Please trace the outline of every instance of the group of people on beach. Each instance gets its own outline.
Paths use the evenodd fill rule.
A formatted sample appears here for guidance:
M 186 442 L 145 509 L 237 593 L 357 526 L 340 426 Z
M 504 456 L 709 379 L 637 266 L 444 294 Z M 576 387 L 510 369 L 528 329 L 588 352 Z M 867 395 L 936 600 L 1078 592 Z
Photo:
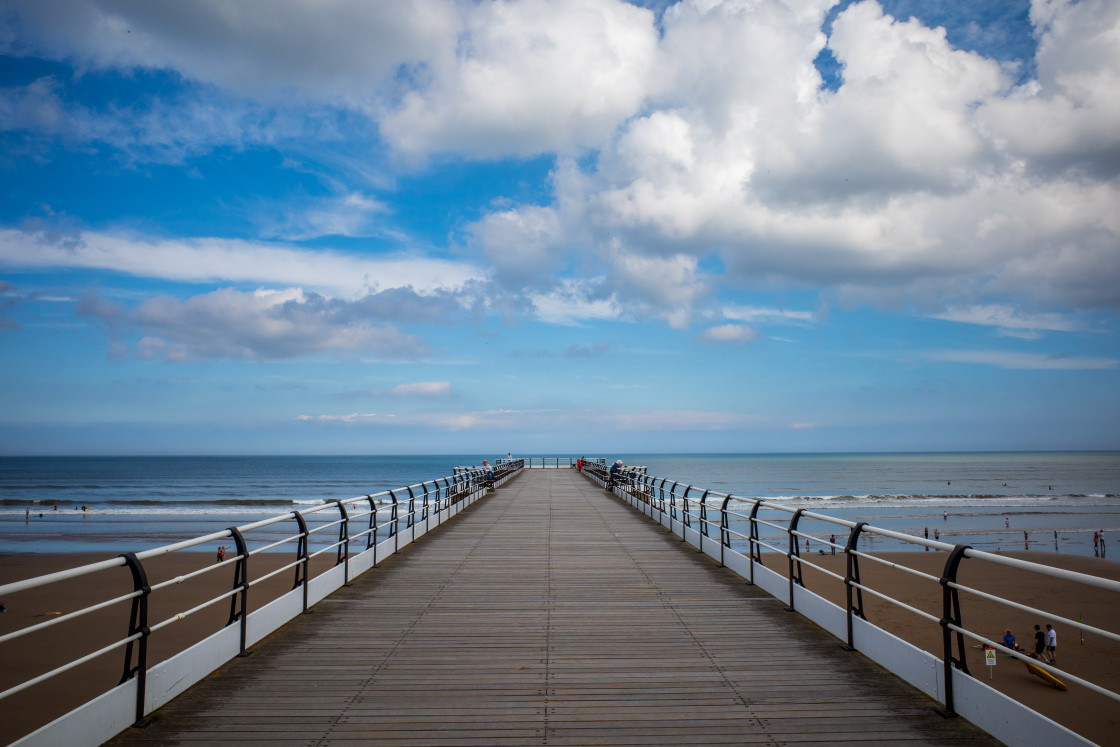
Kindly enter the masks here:
M 1094 533 L 1093 541 L 1094 547 L 1094 555 L 1102 558 L 1106 556 L 1106 547 L 1103 530 L 1099 530 Z
M 1034 650 L 1029 655 L 1045 663 L 1056 664 L 1056 658 L 1057 636 L 1056 631 L 1051 624 L 1045 624 L 1046 631 L 1042 630 L 1040 625 L 1036 624 L 1034 628 Z M 1008 648 L 1015 651 L 1024 651 L 1017 643 L 1016 638 L 1010 629 L 1007 629 L 1002 640 L 1004 645 Z

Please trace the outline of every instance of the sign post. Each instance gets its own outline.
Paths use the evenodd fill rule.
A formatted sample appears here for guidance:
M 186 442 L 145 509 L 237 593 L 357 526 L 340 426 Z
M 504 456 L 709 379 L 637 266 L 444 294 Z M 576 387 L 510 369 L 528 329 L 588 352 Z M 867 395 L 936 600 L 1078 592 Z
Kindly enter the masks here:
M 996 650 L 991 647 L 985 646 L 984 649 L 986 664 L 989 668 L 990 679 L 994 679 L 994 668 L 997 662 L 996 659 Z

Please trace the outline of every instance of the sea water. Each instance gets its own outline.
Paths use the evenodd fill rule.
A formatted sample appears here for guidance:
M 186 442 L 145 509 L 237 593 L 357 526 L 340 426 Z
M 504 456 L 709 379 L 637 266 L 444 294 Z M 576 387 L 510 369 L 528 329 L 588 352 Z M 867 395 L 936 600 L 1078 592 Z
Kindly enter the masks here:
M 603 456 L 645 469 L 681 494 L 690 486 L 689 499 L 699 499 L 707 489 L 709 510 L 717 508 L 728 493 L 741 508 L 759 499 L 786 509 L 760 512 L 770 523 L 785 524 L 797 508 L 921 536 L 988 549 L 1036 549 L 1092 555 L 1094 532 L 1103 531 L 1107 541 L 1120 536 L 1120 452 L 1065 452 L 1057 453 L 819 454 L 759 455 L 705 454 L 624 454 Z M 339 500 L 348 500 L 451 475 L 455 467 L 476 465 L 496 455 L 427 455 L 423 456 L 190 457 L 0 457 L 0 553 L 102 551 L 111 553 L 144 549 Z M 840 528 L 806 519 L 800 526 L 818 536 L 843 535 Z M 904 545 L 873 539 L 875 549 L 904 549 Z M 784 548 L 780 533 L 768 528 L 763 537 Z M 317 514 L 324 521 L 338 512 Z

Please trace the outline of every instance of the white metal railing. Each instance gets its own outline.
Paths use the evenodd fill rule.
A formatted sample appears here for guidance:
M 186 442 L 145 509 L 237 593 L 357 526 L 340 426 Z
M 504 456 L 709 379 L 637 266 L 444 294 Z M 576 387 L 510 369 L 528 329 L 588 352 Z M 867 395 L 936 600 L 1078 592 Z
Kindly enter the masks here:
M 148 662 L 147 645 L 152 635 L 214 605 L 229 601 L 232 609 L 225 627 L 240 626 L 239 654 L 245 654 L 250 611 L 248 590 L 284 572 L 294 572 L 293 591 L 302 590 L 302 612 L 309 609 L 309 585 L 327 574 L 311 577 L 308 571 L 311 559 L 333 553 L 335 557 L 332 569 L 343 568 L 339 586 L 351 581 L 351 560 L 364 559 L 358 572 L 379 564 L 378 545 L 393 545 L 383 549 L 394 552 L 451 516 L 486 493 L 490 488 L 502 485 L 526 466 L 523 460 L 504 460 L 490 468 L 455 468 L 455 475 L 351 499 L 337 500 L 141 552 L 130 552 L 110 559 L 28 579 L 0 585 L 0 599 L 7 600 L 21 592 L 48 587 L 119 567 L 129 567 L 134 585 L 132 591 L 0 636 L 0 645 L 19 645 L 22 639 L 55 626 L 73 622 L 117 604 L 131 602 L 127 636 L 1 691 L 0 709 L 7 698 L 59 676 L 111 652 L 124 649 L 124 680 L 136 680 L 134 722 L 142 725 L 153 708 L 144 707 L 152 699 L 146 688 L 148 670 L 158 662 Z M 234 570 L 233 587 L 192 607 L 154 622 L 148 620 L 149 599 L 164 590 L 209 573 Z M 223 560 L 155 584 L 149 584 L 144 561 L 222 541 L 232 540 L 234 554 Z M 250 580 L 249 559 L 295 544 L 294 560 Z M 295 522 L 297 531 L 255 540 L 253 533 L 278 527 L 288 522 Z M 92 743 L 98 743 L 114 735 L 108 732 Z M 286 618 L 264 633 L 270 632 L 291 618 Z M 194 682 L 176 683 L 182 689 Z M 250 549 L 250 539 L 259 544 Z
M 1118 633 L 1029 606 L 960 583 L 957 576 L 963 560 L 995 564 L 1038 575 L 1084 585 L 1104 594 L 1120 594 L 1118 581 L 907 534 L 759 499 L 744 498 L 647 475 L 644 468 L 626 468 L 613 476 L 602 464 L 589 464 L 583 473 L 613 492 L 726 565 L 736 555 L 749 582 L 755 583 L 755 570 L 763 568 L 764 550 L 785 558 L 785 595 L 792 610 L 798 597 L 794 589 L 804 589 L 802 566 L 807 566 L 846 586 L 846 641 L 848 648 L 856 649 L 853 622 L 866 619 L 862 601 L 863 592 L 940 626 L 943 631 L 943 713 L 954 716 L 959 703 L 954 697 L 954 670 L 970 676 L 965 658 L 965 638 L 1116 701 L 1120 701 L 1119 693 L 989 638 L 965 626 L 960 593 L 1019 611 L 1044 616 L 1067 626 L 1120 644 Z M 944 615 L 937 617 L 860 582 L 860 560 L 888 566 L 913 576 L 917 581 L 941 587 Z M 940 577 L 885 560 L 859 546 L 861 538 L 877 538 L 948 554 Z M 842 576 L 802 556 L 799 549 L 804 541 L 816 542 L 829 553 L 845 553 L 847 572 Z M 804 518 L 836 528 L 828 539 L 798 528 Z M 787 516 L 785 523 L 774 520 L 774 514 Z M 768 519 L 758 516 L 765 509 Z

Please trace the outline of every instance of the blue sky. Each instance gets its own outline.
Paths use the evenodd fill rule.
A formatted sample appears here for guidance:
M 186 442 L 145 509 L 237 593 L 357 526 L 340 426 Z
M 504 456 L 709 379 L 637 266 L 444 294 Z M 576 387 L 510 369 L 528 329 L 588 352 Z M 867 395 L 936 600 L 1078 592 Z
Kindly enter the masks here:
M 85 0 L 9 0 L 0 17 L 0 454 L 561 453 L 1119 449 L 1120 433 L 1120 5 L 1113 0 L 994 2 L 763 0 L 627 3 L 614 0 L 417 1 L 408 3 Z

